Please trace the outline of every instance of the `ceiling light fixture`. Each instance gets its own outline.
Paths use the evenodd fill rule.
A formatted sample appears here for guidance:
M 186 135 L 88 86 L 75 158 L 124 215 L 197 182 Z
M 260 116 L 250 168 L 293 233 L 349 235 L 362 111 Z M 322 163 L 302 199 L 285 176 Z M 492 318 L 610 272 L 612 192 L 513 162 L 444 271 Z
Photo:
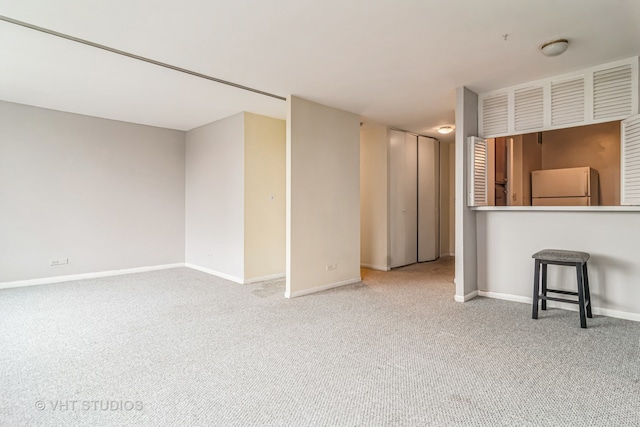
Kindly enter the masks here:
M 569 42 L 565 39 L 559 39 L 543 44 L 540 49 L 545 56 L 555 56 L 559 55 L 563 53 L 567 50 Z
M 454 130 L 453 127 L 449 126 L 441 126 L 437 131 L 442 134 L 448 134 L 452 132 Z

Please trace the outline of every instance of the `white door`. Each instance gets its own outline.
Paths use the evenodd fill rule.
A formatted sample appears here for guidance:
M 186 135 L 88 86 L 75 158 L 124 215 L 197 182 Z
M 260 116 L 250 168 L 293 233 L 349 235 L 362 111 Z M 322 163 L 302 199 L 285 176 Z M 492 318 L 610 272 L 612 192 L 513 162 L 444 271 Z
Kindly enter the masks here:
M 411 264 L 417 262 L 417 137 L 400 131 L 390 130 L 389 170 L 390 238 L 390 264 L 391 268 Z
M 439 144 L 437 140 L 421 136 L 418 139 L 418 262 L 433 261 L 439 257 Z

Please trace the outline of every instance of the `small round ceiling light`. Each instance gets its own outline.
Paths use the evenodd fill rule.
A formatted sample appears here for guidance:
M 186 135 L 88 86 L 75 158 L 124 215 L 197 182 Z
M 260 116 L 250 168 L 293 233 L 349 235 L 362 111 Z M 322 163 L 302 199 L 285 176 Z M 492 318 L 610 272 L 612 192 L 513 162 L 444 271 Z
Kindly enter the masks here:
M 453 127 L 449 126 L 441 126 L 437 131 L 442 134 L 448 134 L 452 132 L 454 130 Z
M 565 39 L 559 39 L 543 44 L 540 49 L 545 56 L 557 56 L 563 53 L 567 50 L 569 42 Z

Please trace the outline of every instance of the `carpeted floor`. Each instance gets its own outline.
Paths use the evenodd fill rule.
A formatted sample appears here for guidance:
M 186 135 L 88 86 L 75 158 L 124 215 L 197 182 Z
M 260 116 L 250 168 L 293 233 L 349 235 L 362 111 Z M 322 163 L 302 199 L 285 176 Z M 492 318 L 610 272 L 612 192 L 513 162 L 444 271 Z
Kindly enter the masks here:
M 530 305 L 481 298 L 462 304 L 454 302 L 453 258 L 406 267 L 386 273 L 364 269 L 362 283 L 290 300 L 283 298 L 284 281 L 239 285 L 185 268 L 49 285 L 0 290 L 0 425 L 5 426 L 432 426 L 640 426 L 640 323 L 598 316 L 589 320 L 589 329 L 579 329 L 578 313 L 554 309 L 542 314 L 539 321 L 530 320 Z

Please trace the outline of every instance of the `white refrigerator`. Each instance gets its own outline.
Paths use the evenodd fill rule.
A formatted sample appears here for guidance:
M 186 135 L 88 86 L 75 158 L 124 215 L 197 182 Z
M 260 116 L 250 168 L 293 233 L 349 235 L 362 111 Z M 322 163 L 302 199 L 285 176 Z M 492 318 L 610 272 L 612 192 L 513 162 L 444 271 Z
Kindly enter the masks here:
M 598 171 L 589 167 L 579 167 L 577 168 L 551 169 L 545 170 L 533 171 L 531 183 L 532 187 L 532 206 L 593 206 L 599 204 L 598 187 Z

